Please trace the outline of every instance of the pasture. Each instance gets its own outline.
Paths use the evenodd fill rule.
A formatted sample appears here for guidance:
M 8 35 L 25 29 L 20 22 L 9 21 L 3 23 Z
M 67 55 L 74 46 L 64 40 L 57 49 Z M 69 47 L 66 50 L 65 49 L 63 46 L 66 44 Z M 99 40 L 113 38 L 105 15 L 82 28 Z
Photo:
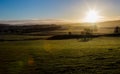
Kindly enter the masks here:
M 87 42 L 83 42 L 79 40 L 75 39 L 59 40 L 45 40 L 41 39 L 35 40 L 18 40 L 22 38 L 24 38 L 22 37 L 16 36 L 15 36 L 17 40 L 9 41 L 10 40 L 0 42 L 0 74 L 118 74 L 120 73 L 119 68 L 120 70 L 120 38 L 118 37 L 101 37 L 95 38 Z M 12 36 L 6 36 L 6 39 L 8 39 Z M 25 38 L 30 38 L 25 36 L 24 37 Z M 41 37 L 36 37 L 39 38 Z

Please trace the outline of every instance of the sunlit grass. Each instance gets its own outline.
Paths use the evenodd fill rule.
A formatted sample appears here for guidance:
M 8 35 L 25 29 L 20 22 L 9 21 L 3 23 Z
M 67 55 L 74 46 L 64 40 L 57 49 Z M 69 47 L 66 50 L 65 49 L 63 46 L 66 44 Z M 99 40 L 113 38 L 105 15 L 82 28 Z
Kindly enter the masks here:
M 6 72 L 11 73 L 28 73 L 30 74 L 31 72 L 38 73 L 61 73 L 65 74 L 66 73 L 71 73 L 76 74 L 85 73 L 81 70 L 86 70 L 86 72 L 84 72 L 89 74 L 89 72 L 94 73 L 92 72 L 98 73 L 101 71 L 101 74 L 102 73 L 112 72 L 120 70 L 119 69 L 119 64 L 116 63 L 119 62 L 120 50 L 120 41 L 119 43 L 120 38 L 106 37 L 102 37 L 100 38 L 94 38 L 94 39 L 87 42 L 83 42 L 79 40 L 74 39 L 66 40 L 44 40 L 26 41 L 8 41 L 0 42 L 0 51 L 1 69 L 0 67 L 1 72 L 6 73 Z M 116 69 L 115 69 L 110 66 L 112 63 L 114 67 L 115 66 Z M 117 69 L 116 66 L 114 65 L 118 65 Z M 111 70 L 108 68 L 112 68 L 112 70 Z M 101 69 L 102 69 L 103 69 L 102 72 Z M 113 49 L 111 50 L 108 49 Z

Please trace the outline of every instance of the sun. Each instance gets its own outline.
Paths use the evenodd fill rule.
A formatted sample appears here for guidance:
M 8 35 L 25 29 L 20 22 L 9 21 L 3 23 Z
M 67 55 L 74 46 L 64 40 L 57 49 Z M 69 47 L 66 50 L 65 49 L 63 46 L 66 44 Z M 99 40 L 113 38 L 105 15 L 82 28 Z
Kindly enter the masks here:
M 86 14 L 84 21 L 84 22 L 93 23 L 99 22 L 99 21 L 101 17 L 98 12 L 99 11 L 93 10 L 89 10 Z

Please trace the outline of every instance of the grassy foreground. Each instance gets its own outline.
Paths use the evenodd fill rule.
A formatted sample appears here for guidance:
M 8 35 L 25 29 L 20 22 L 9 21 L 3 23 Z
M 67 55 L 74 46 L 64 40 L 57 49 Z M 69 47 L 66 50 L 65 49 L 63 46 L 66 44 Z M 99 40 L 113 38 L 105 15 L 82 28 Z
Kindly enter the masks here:
M 87 42 L 83 42 L 75 39 L 63 40 L 39 40 L 21 41 L 4 41 L 0 42 L 0 74 L 118 74 L 120 73 L 119 68 L 120 70 L 120 38 L 118 37 L 102 37 L 98 38 L 94 38 L 93 40 Z

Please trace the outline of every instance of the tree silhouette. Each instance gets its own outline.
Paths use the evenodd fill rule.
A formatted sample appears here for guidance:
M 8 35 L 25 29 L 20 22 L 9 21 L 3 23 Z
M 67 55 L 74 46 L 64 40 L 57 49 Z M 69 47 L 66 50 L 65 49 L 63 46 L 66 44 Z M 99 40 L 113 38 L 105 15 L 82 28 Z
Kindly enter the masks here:
M 114 29 L 114 33 L 117 34 L 119 34 L 120 32 L 120 27 L 118 26 L 117 25 Z
M 81 32 L 81 33 L 83 37 L 82 41 L 83 39 L 83 41 L 87 41 L 91 39 L 93 31 L 91 29 L 87 28 L 85 28 L 84 31 Z

